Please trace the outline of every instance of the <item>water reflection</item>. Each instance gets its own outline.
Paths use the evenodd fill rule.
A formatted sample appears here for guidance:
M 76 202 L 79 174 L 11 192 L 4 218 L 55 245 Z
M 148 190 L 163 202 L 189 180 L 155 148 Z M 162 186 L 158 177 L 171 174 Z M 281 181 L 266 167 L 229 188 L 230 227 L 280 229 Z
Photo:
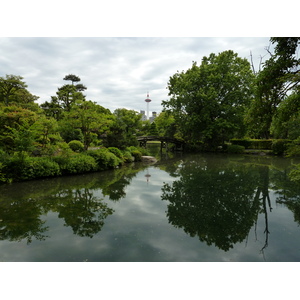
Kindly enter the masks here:
M 81 236 L 86 236 L 91 238 L 101 230 L 104 224 L 105 219 L 115 211 L 103 201 L 105 195 L 111 200 L 116 201 L 126 196 L 125 189 L 132 179 L 145 166 L 128 165 L 128 166 L 109 172 L 90 174 L 87 176 L 76 176 L 37 181 L 18 183 L 11 185 L 2 186 L 2 192 L 0 198 L 0 240 L 19 241 L 26 240 L 28 244 L 34 239 L 41 241 L 47 239 L 48 226 L 44 226 L 45 222 L 42 217 L 51 211 L 57 213 L 59 218 L 64 220 L 64 225 L 72 228 L 74 234 Z
M 91 174 L 12 184 L 0 186 L 0 232 L 1 260 L 15 259 L 12 249 L 18 253 L 21 242 L 26 245 L 24 257 L 28 260 L 58 260 L 56 253 L 60 253 L 62 261 L 81 261 L 87 258 L 94 261 L 206 261 L 229 260 L 235 255 L 241 261 L 254 261 L 271 258 L 270 253 L 277 253 L 271 257 L 276 261 L 286 259 L 281 248 L 287 243 L 292 247 L 300 242 L 297 236 L 299 229 L 296 224 L 300 225 L 300 187 L 291 182 L 288 177 L 290 165 L 288 160 L 254 157 L 211 155 L 180 155 L 180 157 L 169 157 L 152 166 L 134 163 L 115 170 Z M 300 255 L 294 250 L 288 259 L 300 261 Z M 285 226 L 280 219 L 274 221 L 274 216 L 289 218 Z M 278 214 L 277 205 L 284 208 L 284 214 Z M 280 252 L 283 258 L 276 256 Z M 37 258 L 37 253 L 43 253 Z
M 48 236 L 44 234 L 49 228 L 43 224 L 46 222 L 41 220 L 40 217 L 42 213 L 42 208 L 34 199 L 30 198 L 26 199 L 22 198 L 20 200 L 8 201 L 0 201 L 0 240 L 19 241 L 26 240 L 27 244 L 31 243 L 33 239 L 40 240 L 40 241 L 44 240 Z
M 268 222 L 268 213 L 272 211 L 271 203 L 269 194 L 270 182 L 270 166 L 253 164 L 247 160 L 236 161 L 227 159 L 223 157 L 206 156 L 201 159 L 191 158 L 183 161 L 178 171 L 178 178 L 171 184 L 164 184 L 162 188 L 162 200 L 169 201 L 167 214 L 169 221 L 173 226 L 181 228 L 192 237 L 197 236 L 202 242 L 206 242 L 208 246 L 213 244 L 222 250 L 227 251 L 232 248 L 236 243 L 244 241 L 247 237 L 251 228 L 255 225 L 255 235 L 258 215 L 263 213 L 265 221 L 265 241 L 261 251 L 262 253 L 268 245 L 268 237 L 270 232 Z M 287 197 L 286 190 L 279 190 L 277 191 L 281 196 Z M 273 188 L 278 185 L 278 181 L 274 181 Z

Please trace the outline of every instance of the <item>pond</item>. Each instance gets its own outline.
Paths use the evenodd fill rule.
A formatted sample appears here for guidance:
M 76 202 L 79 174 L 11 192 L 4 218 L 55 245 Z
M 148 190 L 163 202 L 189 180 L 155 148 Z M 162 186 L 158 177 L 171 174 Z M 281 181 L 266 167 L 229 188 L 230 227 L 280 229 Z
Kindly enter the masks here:
M 293 160 L 287 158 L 236 155 L 232 156 L 217 154 L 178 154 L 171 157 L 159 156 L 159 162 L 153 165 L 146 165 L 142 163 L 132 163 L 115 170 L 89 174 L 10 184 L 0 186 L 0 261 L 7 262 L 156 262 L 277 262 L 300 261 L 300 186 L 290 181 L 288 176 Z

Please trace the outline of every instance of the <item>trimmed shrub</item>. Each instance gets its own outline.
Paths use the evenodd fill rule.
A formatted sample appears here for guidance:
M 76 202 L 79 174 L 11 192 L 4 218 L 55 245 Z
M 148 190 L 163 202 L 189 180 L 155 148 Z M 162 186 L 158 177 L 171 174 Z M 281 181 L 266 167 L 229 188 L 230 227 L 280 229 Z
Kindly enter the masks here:
M 48 177 L 56 176 L 61 174 L 59 165 L 51 159 L 47 157 L 30 157 L 26 154 L 22 153 L 17 153 L 10 157 L 2 166 L 2 171 L 3 175 L 6 180 L 13 181 L 20 181 Z
M 114 155 L 123 160 L 123 155 L 120 149 L 119 149 L 115 147 L 109 147 L 107 148 L 109 152 L 113 153 Z
M 135 161 L 141 161 L 142 154 L 143 155 L 149 155 L 148 151 L 146 150 L 148 149 L 133 147 L 135 146 L 129 146 L 131 147 L 127 147 L 126 150 L 130 151 L 131 155 L 133 156 Z
M 263 139 L 232 139 L 230 140 L 231 144 L 236 145 L 244 146 L 246 150 L 247 149 L 254 149 L 271 150 L 272 148 L 272 140 L 270 139 L 267 140 Z
M 252 139 L 251 142 L 251 148 L 258 149 L 267 150 L 271 150 L 272 148 L 272 141 L 271 139 L 267 140 L 261 139 Z
M 62 174 L 79 174 L 83 173 L 90 172 L 97 170 L 97 164 L 94 158 L 88 155 L 84 154 L 78 154 L 68 157 L 56 157 L 55 160 L 60 166 L 60 167 Z
M 126 150 L 124 150 L 123 153 L 123 159 L 124 163 L 129 163 L 134 161 L 135 160 L 134 156 L 132 156 L 130 151 Z
M 85 153 L 88 155 L 94 158 L 97 167 L 96 168 L 98 171 L 105 170 L 113 168 L 115 168 L 121 164 L 122 162 L 120 158 L 119 158 L 111 152 L 106 148 L 100 148 L 102 149 L 94 150 L 89 150 Z
M 232 145 L 237 145 L 242 146 L 246 149 L 249 149 L 251 146 L 251 139 L 231 139 L 230 141 Z
M 236 154 L 240 153 L 244 153 L 245 149 L 245 147 L 244 146 L 236 145 L 228 145 L 227 150 L 228 153 L 236 153 Z
M 81 142 L 77 140 L 73 140 L 69 142 L 68 145 L 72 151 L 77 152 L 83 152 L 84 150 L 84 144 Z
M 30 157 L 29 161 L 28 159 L 29 164 L 25 167 L 24 171 L 28 177 L 27 179 L 32 179 L 36 178 L 49 177 L 56 176 L 61 174 L 59 165 L 54 161 L 51 159 L 47 157 Z M 30 175 L 31 177 L 28 176 Z

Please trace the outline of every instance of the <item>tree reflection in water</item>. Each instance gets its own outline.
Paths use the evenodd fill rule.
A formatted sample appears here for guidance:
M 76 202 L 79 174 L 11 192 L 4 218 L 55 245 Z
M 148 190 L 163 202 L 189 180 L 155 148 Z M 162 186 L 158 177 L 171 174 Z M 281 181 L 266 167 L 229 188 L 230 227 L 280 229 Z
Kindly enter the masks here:
M 30 198 L 26 199 L 22 198 L 17 199 L 19 200 L 11 201 L 0 201 L 0 240 L 19 241 L 26 240 L 29 245 L 34 238 L 41 241 L 48 237 L 44 234 L 48 229 L 48 227 L 44 226 L 45 221 L 43 221 L 39 218 L 42 212 L 42 208 L 35 199 Z
M 0 240 L 19 241 L 26 239 L 29 244 L 34 239 L 42 241 L 49 237 L 44 233 L 48 231 L 48 227 L 44 225 L 46 221 L 42 220 L 42 216 L 51 211 L 58 213 L 58 217 L 64 219 L 65 225 L 71 227 L 74 234 L 91 238 L 102 229 L 106 218 L 114 212 L 104 200 L 105 195 L 111 200 L 116 201 L 126 196 L 125 189 L 132 179 L 143 168 L 136 168 L 134 164 L 108 173 L 96 173 L 85 176 L 75 176 L 50 179 L 52 180 L 26 182 L 3 186 L 5 193 L 0 194 Z
M 210 245 L 214 244 L 219 248 L 226 251 L 233 247 L 235 243 L 241 242 L 246 239 L 252 226 L 255 225 L 255 235 L 258 216 L 260 213 L 264 213 L 265 223 L 265 243 L 261 250 L 262 253 L 268 245 L 269 227 L 268 229 L 268 209 L 272 210 L 269 194 L 269 166 L 262 166 L 258 167 L 251 164 L 246 164 L 235 162 L 227 162 L 207 159 L 200 160 L 187 160 L 183 162 L 179 171 L 179 178 L 171 184 L 164 184 L 162 191 L 162 200 L 169 201 L 167 213 L 170 223 L 176 227 L 185 229 L 183 230 L 193 237 L 198 236 L 200 240 Z

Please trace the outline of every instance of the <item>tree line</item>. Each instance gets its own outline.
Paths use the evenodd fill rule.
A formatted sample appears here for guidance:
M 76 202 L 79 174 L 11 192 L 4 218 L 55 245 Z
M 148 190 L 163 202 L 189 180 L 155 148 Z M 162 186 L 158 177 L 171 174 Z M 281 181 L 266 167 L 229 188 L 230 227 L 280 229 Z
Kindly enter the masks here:
M 13 160 L 24 162 L 33 158 L 51 158 L 51 162 L 60 163 L 59 174 L 68 163 L 61 158 L 66 156 L 70 160 L 87 154 L 91 147 L 111 150 L 106 159 L 112 154 L 123 161 L 133 159 L 132 151 L 141 152 L 138 146 L 136 137 L 140 135 L 157 135 L 176 138 L 188 144 L 190 148 L 210 151 L 228 147 L 232 139 L 268 139 L 285 140 L 283 149 L 291 154 L 299 154 L 300 130 L 298 125 L 300 120 L 299 65 L 300 61 L 297 54 L 300 38 L 294 37 L 269 38 L 275 47 L 273 53 L 267 48 L 270 57 L 261 65 L 262 69 L 256 71 L 251 61 L 240 57 L 233 50 L 227 50 L 217 54 L 213 53 L 203 57 L 200 64 L 193 62 L 191 68 L 185 71 L 175 73 L 167 83 L 170 99 L 162 101 L 163 110 L 153 123 L 142 121 L 139 112 L 122 108 L 112 111 L 86 98 L 84 93 L 87 89 L 78 75 L 67 74 L 63 79 L 66 83 L 59 87 L 55 96 L 40 105 L 36 102 L 40 97 L 31 94 L 23 77 L 15 75 L 8 75 L 0 78 L 0 179 L 7 180 L 6 170 L 10 167 L 7 162 Z M 96 159 L 90 151 L 90 158 Z

